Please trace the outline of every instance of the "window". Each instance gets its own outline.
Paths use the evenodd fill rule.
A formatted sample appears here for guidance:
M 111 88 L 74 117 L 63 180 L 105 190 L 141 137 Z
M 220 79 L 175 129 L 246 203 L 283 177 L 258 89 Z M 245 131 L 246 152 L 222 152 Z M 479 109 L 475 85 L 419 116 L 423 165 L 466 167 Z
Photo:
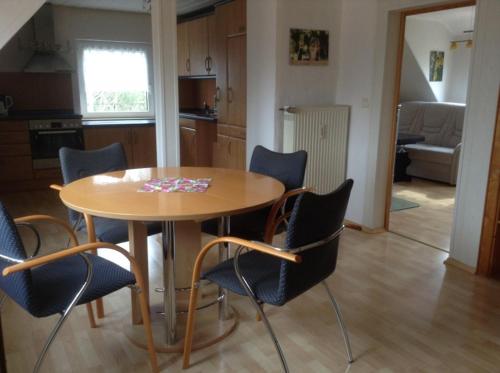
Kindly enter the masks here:
M 151 78 L 151 49 L 148 44 L 138 43 L 104 42 L 100 41 L 78 41 L 78 69 L 81 110 L 84 117 L 114 117 L 118 118 L 129 117 L 152 117 L 154 113 Z

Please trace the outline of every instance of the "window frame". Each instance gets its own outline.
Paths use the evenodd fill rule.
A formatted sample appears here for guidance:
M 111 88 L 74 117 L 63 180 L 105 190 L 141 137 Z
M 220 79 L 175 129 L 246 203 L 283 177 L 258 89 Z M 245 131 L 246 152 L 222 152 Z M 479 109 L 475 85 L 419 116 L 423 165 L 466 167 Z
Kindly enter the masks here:
M 153 62 L 152 47 L 150 43 L 142 42 L 130 42 L 105 40 L 77 39 L 76 44 L 77 72 L 79 86 L 78 90 L 81 114 L 84 118 L 93 119 L 103 119 L 140 118 L 145 118 L 149 119 L 155 117 L 153 75 Z M 148 94 L 149 112 L 121 112 L 105 113 L 107 112 L 93 113 L 87 111 L 87 100 L 85 86 L 85 82 L 83 70 L 83 53 L 86 47 L 105 46 L 127 49 L 131 47 L 138 50 L 142 50 L 146 53 L 148 80 Z

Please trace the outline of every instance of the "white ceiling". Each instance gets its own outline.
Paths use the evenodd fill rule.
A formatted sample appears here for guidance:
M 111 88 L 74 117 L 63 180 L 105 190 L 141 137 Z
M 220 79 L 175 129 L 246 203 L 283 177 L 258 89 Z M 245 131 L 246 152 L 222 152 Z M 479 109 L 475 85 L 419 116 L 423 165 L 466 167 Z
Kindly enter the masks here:
M 464 7 L 440 11 L 411 16 L 411 18 L 438 22 L 446 26 L 454 38 L 461 37 L 470 37 L 471 34 L 464 34 L 464 30 L 473 30 L 475 17 L 475 6 L 471 6 L 467 7 Z
M 146 8 L 144 4 L 144 0 L 49 0 L 50 3 L 60 5 L 78 7 L 99 9 L 116 10 L 134 12 L 146 12 Z M 215 4 L 216 0 L 177 0 L 177 14 L 184 14 Z

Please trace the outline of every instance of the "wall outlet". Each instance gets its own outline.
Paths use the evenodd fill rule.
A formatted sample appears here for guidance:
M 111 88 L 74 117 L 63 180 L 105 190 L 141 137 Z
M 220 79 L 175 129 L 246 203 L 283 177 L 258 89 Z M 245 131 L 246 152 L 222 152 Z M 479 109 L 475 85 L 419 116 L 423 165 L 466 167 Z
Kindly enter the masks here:
M 369 98 L 364 97 L 363 99 L 362 97 L 361 103 L 361 107 L 364 108 L 369 108 L 370 106 Z

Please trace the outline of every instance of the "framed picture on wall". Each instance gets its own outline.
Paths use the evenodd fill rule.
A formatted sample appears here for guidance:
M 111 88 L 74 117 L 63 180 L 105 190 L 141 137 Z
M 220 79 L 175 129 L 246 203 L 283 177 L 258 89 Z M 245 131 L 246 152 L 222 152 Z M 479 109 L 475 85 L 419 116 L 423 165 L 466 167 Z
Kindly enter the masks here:
M 443 79 L 444 57 L 444 51 L 430 51 L 429 77 L 429 81 L 433 82 L 442 81 Z
M 290 61 L 289 59 L 291 65 L 328 65 L 329 55 L 329 32 L 325 30 L 295 29 L 290 29 L 289 51 Z

